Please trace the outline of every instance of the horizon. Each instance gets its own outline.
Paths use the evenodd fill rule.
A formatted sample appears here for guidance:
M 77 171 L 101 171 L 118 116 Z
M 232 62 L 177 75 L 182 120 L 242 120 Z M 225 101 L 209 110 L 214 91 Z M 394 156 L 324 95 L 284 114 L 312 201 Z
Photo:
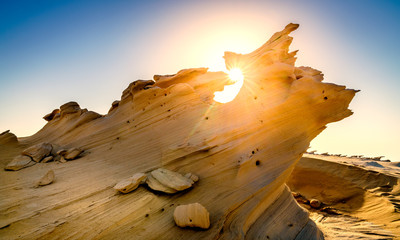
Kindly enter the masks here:
M 10 129 L 18 138 L 34 134 L 46 124 L 42 117 L 66 102 L 75 101 L 83 108 L 106 114 L 113 101 L 118 99 L 129 83 L 137 79 L 152 79 L 155 74 L 172 74 L 184 68 L 209 67 L 210 71 L 225 70 L 223 55 L 224 51 L 247 53 L 259 48 L 274 32 L 281 31 L 289 22 L 300 23 L 300 28 L 290 35 L 294 37 L 290 50 L 298 50 L 296 66 L 311 66 L 323 72 L 325 76 L 324 82 L 332 82 L 352 88 L 361 90 L 350 105 L 353 115 L 337 123 L 332 124 L 311 142 L 311 149 L 320 152 L 338 153 L 350 155 L 382 156 L 393 161 L 400 161 L 400 151 L 397 146 L 400 141 L 400 97 L 397 92 L 400 84 L 397 73 L 400 48 L 395 40 L 400 37 L 396 23 L 400 21 L 400 3 L 396 1 L 377 2 L 369 1 L 354 1 L 347 3 L 321 3 L 317 1 L 307 1 L 300 3 L 293 1 L 276 2 L 242 1 L 205 1 L 201 2 L 155 1 L 151 3 L 116 1 L 112 4 L 104 1 L 68 1 L 31 3 L 27 2 L 19 4 L 1 2 L 0 20 L 0 107 L 2 114 L 0 120 L 0 132 Z

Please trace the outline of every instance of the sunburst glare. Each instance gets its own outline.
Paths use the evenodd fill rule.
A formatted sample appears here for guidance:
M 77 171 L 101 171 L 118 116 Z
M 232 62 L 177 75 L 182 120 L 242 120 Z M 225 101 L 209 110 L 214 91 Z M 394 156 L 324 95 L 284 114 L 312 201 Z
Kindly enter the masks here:
M 216 91 L 214 94 L 214 100 L 220 103 L 226 103 L 231 101 L 236 97 L 240 90 L 243 85 L 244 80 L 244 76 L 242 72 L 239 68 L 234 68 L 230 70 L 228 74 L 231 81 L 234 82 L 232 85 L 229 85 L 225 86 L 223 91 Z

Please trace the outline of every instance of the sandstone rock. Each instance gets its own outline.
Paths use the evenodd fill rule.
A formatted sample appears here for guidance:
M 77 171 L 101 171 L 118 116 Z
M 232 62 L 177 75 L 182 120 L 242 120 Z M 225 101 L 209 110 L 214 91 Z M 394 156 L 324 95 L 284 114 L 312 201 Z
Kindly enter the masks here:
M 73 149 L 69 149 L 63 156 L 66 160 L 72 160 L 78 157 L 83 151 L 82 149 L 76 148 L 71 148 Z
M 133 95 L 137 92 L 142 90 L 146 88 L 145 87 L 149 85 L 153 85 L 155 82 L 152 80 L 137 80 L 133 82 L 123 91 L 121 98 L 121 100 L 119 104 L 123 104 L 133 99 Z
M 10 132 L 10 130 L 7 130 L 5 131 L 1 133 L 0 134 L 1 137 L 3 135 Z
M 0 135 L 0 144 L 13 144 L 18 143 L 18 140 L 15 134 L 11 133 L 10 130 L 7 130 L 3 132 Z
M 74 129 L 75 128 L 89 122 L 99 118 L 103 116 L 102 115 L 96 112 L 92 111 L 86 111 L 88 110 L 84 111 L 83 111 L 81 115 L 77 120 L 74 125 Z
M 159 168 L 151 172 L 151 175 L 158 181 L 165 186 L 174 189 L 178 191 L 181 191 L 191 187 L 192 186 L 194 182 L 190 179 L 187 178 L 176 172 L 171 171 L 163 168 Z
M 52 161 L 54 157 L 50 155 L 51 156 L 45 157 L 42 161 L 42 163 L 46 163 Z
M 26 149 L 22 152 L 22 155 L 26 155 L 31 157 L 33 161 L 38 162 L 40 162 L 43 158 L 48 156 L 51 153 L 52 149 L 52 145 L 48 143 L 41 143 L 30 147 Z
M 165 193 L 172 194 L 177 192 L 178 191 L 172 188 L 167 187 L 162 184 L 151 175 L 153 174 L 148 174 L 147 176 L 146 183 L 150 188 L 156 191 L 160 191 Z
M 61 149 L 55 153 L 57 153 L 57 155 L 64 156 L 67 152 L 67 150 L 65 149 Z
M 55 109 L 50 113 L 45 115 L 43 118 L 44 119 L 47 121 L 50 121 L 54 119 L 57 113 L 58 115 L 60 112 L 60 110 L 59 109 Z
M 320 201 L 316 199 L 312 199 L 310 202 L 310 206 L 317 209 L 317 208 L 321 207 L 321 202 Z
M 127 179 L 121 181 L 114 186 L 114 190 L 115 189 L 122 193 L 128 193 L 136 189 L 142 182 L 146 180 L 146 174 L 142 173 L 136 173 L 131 177 Z
M 65 163 L 68 161 L 66 160 L 65 159 L 62 155 L 59 160 L 59 162 L 64 163 Z
M 199 177 L 198 176 L 193 174 L 194 173 L 188 173 L 184 175 L 186 176 L 185 177 L 192 180 L 193 182 L 197 182 L 199 179 Z
M 72 101 L 67 103 L 66 103 L 60 106 L 60 116 L 63 117 L 68 114 L 76 113 L 80 111 L 81 109 L 78 103 Z
M 120 102 L 119 100 L 115 100 L 112 104 L 112 105 L 108 112 L 109 114 L 111 112 L 119 106 Z
M 53 170 L 49 170 L 36 184 L 37 188 L 39 186 L 43 186 L 51 184 L 54 181 L 55 175 Z
M 210 225 L 209 214 L 209 213 L 205 207 L 198 203 L 192 203 L 194 204 L 183 205 L 176 207 L 174 213 L 174 219 L 176 224 L 180 227 L 198 227 L 204 229 L 208 229 Z
M 34 165 L 35 163 L 29 156 L 23 155 L 17 155 L 10 163 L 9 162 L 5 168 L 5 170 L 9 170 L 16 171 L 21 169 L 27 167 Z

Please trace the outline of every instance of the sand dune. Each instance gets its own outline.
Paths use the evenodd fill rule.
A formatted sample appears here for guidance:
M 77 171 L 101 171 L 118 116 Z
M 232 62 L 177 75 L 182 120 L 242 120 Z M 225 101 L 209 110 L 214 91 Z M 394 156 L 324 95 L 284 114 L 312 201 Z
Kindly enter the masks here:
M 391 166 L 392 164 L 385 162 L 376 162 L 379 166 L 368 164 L 369 160 L 364 166 L 360 164 L 360 160 L 352 158 L 328 156 L 323 156 L 306 154 L 299 162 L 293 172 L 288 184 L 292 191 L 299 193 L 307 199 L 318 199 L 325 205 L 340 215 L 327 214 L 322 211 L 311 208 L 308 204 L 301 204 L 313 213 L 312 218 L 324 233 L 327 239 L 390 239 L 399 238 L 400 234 L 400 168 Z
M 120 100 L 113 102 L 108 114 L 101 115 L 80 107 L 77 102 L 68 102 L 44 117 L 48 122 L 40 131 L 29 137 L 16 139 L 8 132 L 0 136 L 0 165 L 5 168 L 20 153 L 35 159 L 34 163 L 17 171 L 1 171 L 0 236 L 4 239 L 240 239 L 323 239 L 323 233 L 309 217 L 309 212 L 298 204 L 286 184 L 293 170 L 312 139 L 325 129 L 327 123 L 338 121 L 353 114 L 347 107 L 357 91 L 323 81 L 322 72 L 308 67 L 295 67 L 296 52 L 288 52 L 292 38 L 288 35 L 297 28 L 298 24 L 289 24 L 284 30 L 273 35 L 269 41 L 253 52 L 245 55 L 227 52 L 224 57 L 228 69 L 241 68 L 245 79 L 242 89 L 233 101 L 222 104 L 214 101 L 214 92 L 223 90 L 226 85 L 233 84 L 225 72 L 209 72 L 206 68 L 186 69 L 172 75 L 155 75 L 153 80 L 139 80 L 132 83 L 124 90 Z M 333 189 L 329 196 L 318 194 L 317 187 L 304 187 L 306 179 L 296 180 L 292 177 L 288 185 L 308 197 L 320 197 L 321 202 L 335 206 L 337 201 L 362 193 L 355 187 L 345 192 Z M 368 197 L 365 205 L 358 200 L 345 205 L 356 218 L 369 219 L 363 209 L 377 216 L 380 208 L 374 197 Z M 191 226 L 198 221 L 205 230 L 194 228 L 180 228 L 174 223 L 173 213 L 178 205 L 195 206 L 179 209 L 178 217 L 183 226 Z M 329 184 L 344 184 L 338 177 L 340 170 L 331 173 L 332 177 L 313 179 L 317 185 L 323 179 Z M 397 219 L 386 211 L 377 217 L 386 224 Z M 132 187 L 134 191 L 124 194 L 114 189 L 116 183 L 123 192 Z M 386 228 L 393 235 L 398 229 L 393 224 Z M 361 184 L 378 187 L 365 178 Z M 51 149 L 40 149 L 42 143 L 51 144 Z M 45 175 L 46 185 L 35 184 Z M 199 177 L 199 181 L 191 180 L 189 172 Z M 51 156 L 53 160 L 43 164 L 43 158 Z M 303 174 L 297 167 L 293 176 Z M 54 172 L 54 179 L 49 179 L 49 170 Z M 397 182 L 388 177 L 394 189 Z M 379 178 L 372 180 L 390 184 Z M 189 219 L 190 214 L 195 214 L 196 219 Z M 209 226 L 206 218 L 209 212 Z M 310 178 L 320 173 L 313 173 Z

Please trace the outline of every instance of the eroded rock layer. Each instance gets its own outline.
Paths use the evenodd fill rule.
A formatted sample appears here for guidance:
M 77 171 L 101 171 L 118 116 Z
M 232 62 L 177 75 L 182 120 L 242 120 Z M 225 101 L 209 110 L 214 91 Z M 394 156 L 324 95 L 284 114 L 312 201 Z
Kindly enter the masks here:
M 340 86 L 322 82 L 323 76 L 320 72 L 308 67 L 295 67 L 295 52 L 288 52 L 292 39 L 288 34 L 297 28 L 298 24 L 289 24 L 284 30 L 273 35 L 269 41 L 254 52 L 247 54 L 225 53 L 226 68 L 240 68 L 244 75 L 243 87 L 233 101 L 223 104 L 213 101 L 214 92 L 223 90 L 225 85 L 232 83 L 225 72 L 209 72 L 204 68 L 180 70 L 176 75 L 154 76 L 154 80 L 141 80 L 133 82 L 123 93 L 120 101 L 114 102 L 108 114 L 103 116 L 80 108 L 76 102 L 69 102 L 47 116 L 48 123 L 37 133 L 30 137 L 21 139 L 11 152 L 17 155 L 20 145 L 26 147 L 43 142 L 70 148 L 79 147 L 85 150 L 85 155 L 74 161 L 39 164 L 14 172 L 2 172 L 0 235 L 8 238 L 75 239 L 130 239 L 197 239 L 273 239 L 277 237 L 284 239 L 321 239 L 323 235 L 308 217 L 308 213 L 296 203 L 285 184 L 295 165 L 307 148 L 311 140 L 322 131 L 327 123 L 338 121 L 352 114 L 348 106 L 356 91 Z M 171 195 L 140 188 L 128 194 L 116 194 L 113 186 L 122 179 L 131 177 L 134 172 L 150 172 L 159 168 L 184 173 L 192 173 L 200 179 L 193 188 Z M 210 227 L 203 231 L 179 228 L 174 224 L 173 213 L 176 206 L 199 202 L 210 212 Z M 49 185 L 35 189 L 30 187 L 30 182 L 52 168 L 58 180 Z M 0 152 L 3 161 L 12 161 L 13 154 Z

